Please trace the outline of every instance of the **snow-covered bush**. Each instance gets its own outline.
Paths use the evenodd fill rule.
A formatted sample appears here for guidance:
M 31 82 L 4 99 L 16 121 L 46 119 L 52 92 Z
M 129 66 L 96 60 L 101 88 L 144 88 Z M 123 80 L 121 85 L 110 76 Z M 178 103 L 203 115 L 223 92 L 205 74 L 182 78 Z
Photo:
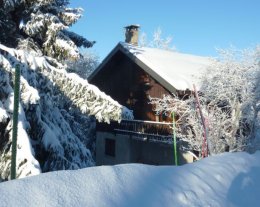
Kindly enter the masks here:
M 202 79 L 203 81 L 201 90 L 205 99 L 207 106 L 209 125 L 209 134 L 212 138 L 212 153 L 222 152 L 225 148 L 230 151 L 247 150 L 251 142 L 254 122 L 255 110 L 255 90 L 258 83 L 255 79 L 255 77 L 259 69 L 257 64 L 255 63 L 254 52 L 249 50 L 245 51 L 231 49 L 229 50 L 224 50 L 220 51 L 222 55 L 220 60 L 215 62 Z
M 226 151 L 242 151 L 256 149 L 253 145 L 257 128 L 255 125 L 260 123 L 257 117 L 259 109 L 259 82 L 257 77 L 259 77 L 259 65 L 257 59 L 259 57 L 258 50 L 237 50 L 232 49 L 228 50 L 221 50 L 221 55 L 219 59 L 214 61 L 208 68 L 207 72 L 201 76 L 201 84 L 199 98 L 205 120 L 208 127 L 208 144 L 210 154 L 220 153 Z M 175 112 L 177 115 L 177 136 L 182 140 L 187 142 L 189 146 L 183 145 L 190 150 L 195 150 L 201 152 L 203 139 L 203 130 L 200 117 L 197 108 L 194 96 L 192 93 L 189 98 L 181 99 L 176 96 L 166 96 L 161 99 L 152 98 L 151 102 L 155 107 L 156 113 L 168 113 Z
M 173 94 L 172 96 L 167 95 L 162 98 L 150 98 L 150 102 L 154 107 L 155 112 L 158 114 L 162 113 L 167 116 L 171 116 L 173 111 L 175 115 L 175 121 L 177 138 L 181 141 L 187 143 L 179 145 L 185 150 L 194 150 L 200 152 L 202 147 L 203 130 L 198 113 L 196 109 L 196 105 L 195 101 L 194 96 L 188 96 L 184 98 L 180 98 L 176 95 Z

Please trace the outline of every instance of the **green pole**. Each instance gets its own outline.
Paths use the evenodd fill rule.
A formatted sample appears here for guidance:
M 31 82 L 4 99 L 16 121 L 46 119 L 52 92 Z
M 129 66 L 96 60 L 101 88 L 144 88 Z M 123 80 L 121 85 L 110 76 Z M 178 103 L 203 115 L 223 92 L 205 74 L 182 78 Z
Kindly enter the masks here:
M 17 145 L 17 141 L 18 123 L 18 116 L 19 104 L 20 86 L 20 65 L 17 64 L 15 67 L 15 72 L 14 91 L 14 97 L 13 116 L 13 122 L 12 141 L 12 148 L 11 167 L 11 179 L 15 179 L 16 177 L 16 161 Z
M 172 128 L 173 126 L 173 134 L 174 148 L 174 155 L 175 165 L 178 166 L 178 163 L 177 150 L 176 135 L 175 119 L 175 117 L 174 112 L 172 112 L 172 117 L 173 123 Z

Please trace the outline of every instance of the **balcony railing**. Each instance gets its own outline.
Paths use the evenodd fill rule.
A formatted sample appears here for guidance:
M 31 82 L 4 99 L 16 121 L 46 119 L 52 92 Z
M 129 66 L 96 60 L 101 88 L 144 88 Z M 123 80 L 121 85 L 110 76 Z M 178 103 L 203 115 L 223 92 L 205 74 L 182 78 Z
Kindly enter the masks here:
M 133 137 L 131 138 L 145 141 L 156 142 L 168 143 L 171 144 L 173 139 L 172 132 L 171 123 L 155 122 L 151 121 L 135 120 L 122 120 L 121 123 L 113 122 L 112 123 L 108 125 L 109 124 L 98 123 L 97 126 L 97 131 L 102 131 L 118 133 L 130 135 Z

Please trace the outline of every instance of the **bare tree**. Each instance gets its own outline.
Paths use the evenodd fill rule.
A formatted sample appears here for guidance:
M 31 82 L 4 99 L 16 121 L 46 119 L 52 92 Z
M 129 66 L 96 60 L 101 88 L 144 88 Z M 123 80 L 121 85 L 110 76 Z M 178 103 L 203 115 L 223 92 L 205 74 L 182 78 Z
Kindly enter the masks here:
M 72 72 L 77 74 L 81 77 L 85 79 L 87 79 L 90 74 L 96 69 L 100 62 L 99 60 L 99 56 L 92 52 L 87 52 L 86 50 L 78 60 L 70 60 L 66 62 L 67 66 L 67 70 L 68 72 Z
M 149 47 L 162 49 L 167 50 L 171 50 L 175 51 L 176 49 L 174 45 L 172 43 L 172 39 L 174 39 L 170 36 L 164 37 L 162 35 L 162 31 L 160 27 L 159 27 L 154 31 L 152 40 L 149 41 L 147 37 L 147 34 L 143 32 L 140 36 L 139 43 L 141 46 L 145 46 Z
M 200 120 L 197 113 L 195 105 L 195 100 L 193 96 L 191 96 L 187 99 L 181 99 L 175 95 L 170 96 L 168 95 L 161 98 L 163 99 L 157 98 L 150 98 L 150 103 L 155 107 L 154 110 L 159 114 L 163 113 L 168 116 L 172 116 L 171 115 L 173 111 L 177 119 L 176 120 L 176 133 L 178 138 L 183 141 L 189 144 L 180 146 L 186 150 L 190 150 L 201 151 L 203 131 L 202 127 L 198 120 Z
M 219 50 L 220 54 L 220 58 L 214 61 L 206 73 L 201 75 L 201 85 L 199 98 L 208 127 L 208 132 L 210 143 L 211 152 L 215 154 L 227 151 L 246 151 L 256 147 L 251 145 L 256 135 L 255 131 L 259 122 L 257 114 L 259 110 L 259 86 L 258 82 L 259 72 L 259 49 L 253 50 L 240 50 L 230 49 L 228 50 Z M 167 113 L 168 115 L 173 111 L 178 115 L 177 126 L 177 136 L 182 140 L 188 143 L 187 149 L 192 150 L 201 151 L 203 132 L 199 117 L 197 111 L 192 94 L 188 99 L 183 100 L 175 96 L 165 96 L 161 99 L 151 98 L 151 104 L 154 104 L 156 113 Z

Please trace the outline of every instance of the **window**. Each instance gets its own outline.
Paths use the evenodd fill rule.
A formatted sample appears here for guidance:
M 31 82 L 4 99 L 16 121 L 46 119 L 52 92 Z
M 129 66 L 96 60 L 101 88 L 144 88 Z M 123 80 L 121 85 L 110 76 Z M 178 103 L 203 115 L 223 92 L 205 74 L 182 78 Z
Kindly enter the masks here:
M 105 139 L 105 154 L 110 156 L 115 157 L 115 140 L 113 139 L 107 139 L 109 138 Z

